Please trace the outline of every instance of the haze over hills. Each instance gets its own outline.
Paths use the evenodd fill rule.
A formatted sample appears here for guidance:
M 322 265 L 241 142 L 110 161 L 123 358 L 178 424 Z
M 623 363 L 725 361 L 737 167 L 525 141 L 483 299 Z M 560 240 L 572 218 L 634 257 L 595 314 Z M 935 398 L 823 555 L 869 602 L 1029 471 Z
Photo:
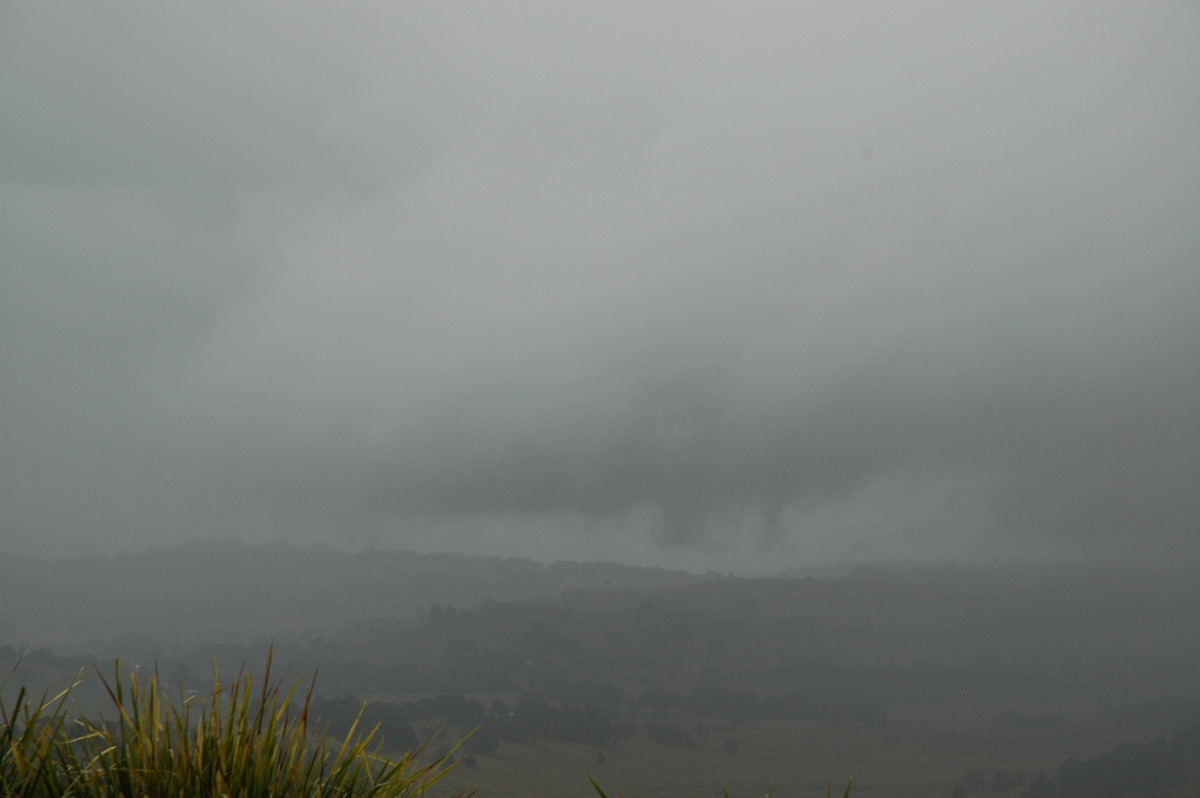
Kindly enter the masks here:
M 325 668 L 337 661 L 419 666 L 433 673 L 454 673 L 465 651 L 488 651 L 506 660 L 531 658 L 520 646 L 542 633 L 566 647 L 555 655 L 579 678 L 637 682 L 620 664 L 643 660 L 643 680 L 696 679 L 704 672 L 724 673 L 739 681 L 803 660 L 906 669 L 934 666 L 960 669 L 966 679 L 1001 678 L 1024 686 L 1066 684 L 1084 692 L 1119 688 L 1130 695 L 1200 690 L 1194 663 L 1200 659 L 1200 585 L 1188 568 L 1114 563 L 857 566 L 838 575 L 767 579 L 596 563 L 557 562 L 545 565 L 527 559 L 382 551 L 347 554 L 322 545 L 190 543 L 135 555 L 66 558 L 0 557 L 0 640 L 17 645 L 49 645 L 64 653 L 117 644 L 179 653 L 206 643 L 256 644 L 275 638 L 284 649 L 310 656 L 318 636 Z M 517 680 L 490 674 L 488 680 L 509 690 L 534 686 Z M 752 668 L 743 659 L 748 646 L 756 651 Z M 446 681 L 444 689 L 475 690 Z
M 185 640 L 246 640 L 267 635 L 321 630 L 337 624 L 374 617 L 413 618 L 430 603 L 471 608 L 490 600 L 523 601 L 558 595 L 561 591 L 652 587 L 708 580 L 717 576 L 604 563 L 555 562 L 547 565 L 521 558 L 375 550 L 350 555 L 322 544 L 296 546 L 281 542 L 258 546 L 228 540 L 190 543 L 134 554 L 49 558 L 0 554 L 0 638 L 45 643 L 124 635 Z
M 903 567 L 857 566 L 834 574 L 752 579 L 617 565 L 382 551 L 347 554 L 325 547 L 226 543 L 193 543 L 134 555 L 64 558 L 0 557 L 0 666 L 9 668 L 26 652 L 20 671 L 37 684 L 63 683 L 83 668 L 115 656 L 163 674 L 182 689 L 204 692 L 214 666 L 228 675 L 261 662 L 272 644 L 279 667 L 294 675 L 316 673 L 322 716 L 342 723 L 365 700 L 397 741 L 445 725 L 455 735 L 484 724 L 461 783 L 504 798 L 558 784 L 531 757 L 553 752 L 552 771 L 576 780 L 598 750 L 624 786 L 648 785 L 664 757 L 688 775 L 675 794 L 702 795 L 715 779 L 748 785 L 761 776 L 786 784 L 823 761 L 795 755 L 794 745 L 829 749 L 871 785 L 891 784 L 893 796 L 926 795 L 990 767 L 1011 790 L 1031 788 L 1034 774 L 1072 757 L 1083 763 L 1121 742 L 1169 734 L 1200 717 L 1200 584 L 1188 568 L 1114 563 L 909 564 Z M 99 706 L 103 696 L 85 684 L 79 706 Z M 1078 782 L 1093 777 L 1077 763 L 1068 774 Z

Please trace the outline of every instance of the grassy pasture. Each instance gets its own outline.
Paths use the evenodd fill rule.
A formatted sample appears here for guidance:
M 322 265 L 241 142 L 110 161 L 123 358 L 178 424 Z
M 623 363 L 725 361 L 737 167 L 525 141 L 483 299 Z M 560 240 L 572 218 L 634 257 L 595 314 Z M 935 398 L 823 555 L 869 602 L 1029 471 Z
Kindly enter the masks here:
M 530 796 L 596 796 L 587 776 L 592 775 L 610 796 L 624 795 L 630 798 L 679 798 L 729 795 L 818 796 L 832 784 L 836 795 L 852 776 L 855 796 L 946 796 L 966 772 L 1054 773 L 1064 757 L 1089 758 L 1130 739 L 1129 729 L 1115 729 L 1093 701 L 944 701 L 894 706 L 886 726 L 844 723 L 766 721 L 720 722 L 675 713 L 667 720 L 688 732 L 705 725 L 709 736 L 693 750 L 658 745 L 643 734 L 603 750 L 544 739 L 534 744 L 503 743 L 495 756 L 476 756 L 475 767 L 460 766 L 445 774 L 426 757 L 409 765 L 407 778 L 420 773 L 417 782 L 436 773 L 442 779 L 429 795 L 477 791 L 480 798 L 526 798 Z M 140 710 L 140 718 L 161 717 L 158 725 L 135 721 L 127 738 L 114 737 L 101 727 L 80 726 L 74 733 L 105 748 L 125 739 L 138 745 L 122 754 L 129 762 L 141 757 L 149 770 L 173 727 L 176 740 L 185 741 L 184 727 L 210 727 L 227 750 L 258 745 L 241 762 L 282 754 L 289 768 L 304 767 L 294 724 L 304 696 L 252 689 L 247 676 L 213 688 L 229 697 L 220 708 L 226 722 L 218 725 L 213 706 L 195 705 L 188 720 L 170 714 L 169 695 L 160 691 L 155 680 L 135 681 L 122 697 L 109 695 L 109 718 L 120 705 Z M 272 748 L 271 736 L 250 734 L 256 702 L 268 694 L 275 703 L 266 720 L 279 724 L 283 748 Z M 372 762 L 364 747 L 351 746 L 350 756 L 330 760 L 333 769 Z M 447 728 L 431 750 L 455 743 L 467 729 Z M 85 777 L 90 781 L 118 778 L 115 764 Z M 737 753 L 722 751 L 725 739 L 738 739 Z M 10 789 L 21 775 L 10 768 L 4 776 Z M 415 794 L 403 778 L 393 794 Z M 287 701 L 298 707 L 290 715 L 281 711 Z M 417 697 L 390 695 L 373 698 L 396 700 Z M 84 683 L 92 689 L 103 685 L 94 678 Z M 194 775 L 200 780 L 211 778 L 196 767 Z M 494 696 L 478 694 L 472 697 L 487 703 Z M 1147 730 L 1147 739 L 1165 730 Z M 194 738 L 190 750 L 201 750 Z M 8 718 L 16 717 L 9 702 Z M 54 755 L 68 757 L 63 748 Z
M 731 797 L 771 795 L 776 797 L 825 795 L 831 783 L 837 795 L 850 777 L 854 780 L 853 795 L 898 798 L 947 797 L 965 772 L 1055 773 L 1064 757 L 1091 757 L 1129 738 L 1113 729 L 1089 702 L 1019 703 L 963 702 L 899 706 L 885 729 L 846 723 L 835 727 L 823 723 L 747 722 L 736 725 L 709 724 L 709 742 L 693 750 L 663 747 L 642 735 L 603 751 L 604 763 L 597 762 L 598 748 L 542 740 L 534 744 L 503 743 L 497 756 L 477 757 L 477 768 L 457 768 L 444 781 L 453 790 L 477 789 L 480 798 L 526 798 L 531 795 L 592 798 L 596 795 L 583 774 L 591 774 L 611 797 L 620 792 L 629 798 L 719 798 L 727 787 Z M 1006 723 L 999 717 L 1006 711 L 1036 720 L 1033 728 Z M 725 753 L 721 746 L 729 736 L 738 739 L 738 753 Z M 684 729 L 696 726 L 687 717 L 674 717 L 670 721 Z

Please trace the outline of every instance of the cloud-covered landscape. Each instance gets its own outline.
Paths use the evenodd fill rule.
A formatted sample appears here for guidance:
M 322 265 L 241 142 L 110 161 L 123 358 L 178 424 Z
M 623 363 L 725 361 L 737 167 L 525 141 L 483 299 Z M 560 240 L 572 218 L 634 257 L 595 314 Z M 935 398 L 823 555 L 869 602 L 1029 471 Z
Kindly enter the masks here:
M 1197 557 L 1200 544 L 1200 11 L 1195 4 L 942 4 L 397 4 L 320 6 L 12 3 L 0 8 L 0 546 L 13 553 L 135 550 L 199 538 L 305 542 L 769 571 L 809 562 L 866 559 Z

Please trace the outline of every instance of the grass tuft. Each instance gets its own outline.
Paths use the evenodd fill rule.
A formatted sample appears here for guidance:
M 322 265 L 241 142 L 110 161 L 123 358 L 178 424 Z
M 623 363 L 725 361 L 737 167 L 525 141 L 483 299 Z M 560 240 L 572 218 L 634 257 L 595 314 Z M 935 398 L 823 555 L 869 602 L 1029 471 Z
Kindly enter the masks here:
M 22 687 L 9 707 L 2 701 L 3 689 L 13 677 L 13 671 L 0 684 L 0 795 L 22 798 L 108 798 L 155 795 L 202 796 L 349 798 L 397 798 L 426 795 L 455 765 L 452 751 L 427 764 L 420 764 L 426 745 L 395 760 L 379 755 L 375 729 L 360 731 L 358 718 L 344 738 L 331 739 L 313 726 L 310 711 L 313 689 L 311 683 L 299 701 L 296 683 L 285 690 L 271 678 L 271 655 L 260 683 L 243 669 L 233 681 L 223 685 L 214 671 L 212 693 L 201 697 L 169 697 L 156 673 L 145 679 L 135 670 L 122 679 L 119 661 L 110 680 L 97 671 L 115 716 L 111 719 L 74 718 L 68 714 L 68 697 L 84 676 L 80 674 L 64 692 L 35 699 Z

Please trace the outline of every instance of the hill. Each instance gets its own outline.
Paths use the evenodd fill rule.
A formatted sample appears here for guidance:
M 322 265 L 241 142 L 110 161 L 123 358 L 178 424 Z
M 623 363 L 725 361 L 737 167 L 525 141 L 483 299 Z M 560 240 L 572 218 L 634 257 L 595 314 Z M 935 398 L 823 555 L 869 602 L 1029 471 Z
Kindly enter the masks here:
M 479 728 L 468 749 L 473 765 L 455 772 L 451 787 L 479 787 L 490 798 L 535 794 L 589 795 L 584 772 L 627 794 L 707 795 L 726 783 L 734 794 L 762 793 L 772 781 L 781 793 L 819 794 L 826 780 L 856 776 L 856 794 L 939 795 L 981 784 L 1014 795 L 1046 785 L 1063 761 L 1112 763 L 1103 753 L 1122 743 L 1142 745 L 1200 718 L 1200 585 L 1186 569 L 1115 564 L 1036 564 L 861 567 L 828 577 L 749 579 L 594 564 L 386 552 L 349 555 L 318 547 L 195 544 L 131 556 L 58 560 L 0 559 L 0 667 L 8 667 L 31 641 L 54 646 L 27 653 L 22 669 L 44 682 L 67 679 L 81 668 L 114 655 L 155 669 L 183 690 L 205 690 L 215 664 L 226 675 L 261 661 L 272 638 L 278 665 L 303 678 L 319 668 L 316 696 L 320 714 L 346 720 L 364 700 L 394 740 L 413 740 L 445 727 L 449 738 Z
M 53 558 L 0 555 L 0 639 L 78 649 L 81 641 L 120 637 L 136 640 L 247 642 L 267 635 L 314 634 L 347 622 L 371 617 L 416 618 L 431 605 L 473 607 L 487 601 L 525 601 L 578 590 L 601 590 L 676 585 L 716 578 L 715 574 L 703 575 L 606 563 L 558 562 L 546 565 L 528 559 L 384 550 L 350 554 L 322 545 L 299 546 L 278 542 L 261 546 L 209 540 L 131 554 Z

